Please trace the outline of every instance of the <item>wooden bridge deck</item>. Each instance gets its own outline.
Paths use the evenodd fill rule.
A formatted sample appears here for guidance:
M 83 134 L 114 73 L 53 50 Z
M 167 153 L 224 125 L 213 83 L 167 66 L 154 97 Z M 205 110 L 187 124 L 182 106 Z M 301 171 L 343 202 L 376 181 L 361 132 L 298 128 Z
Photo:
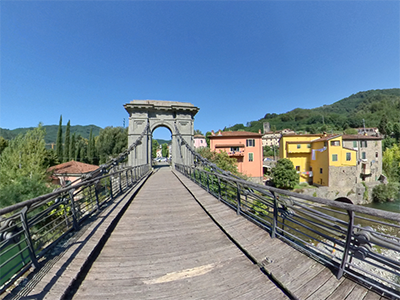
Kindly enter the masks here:
M 208 216 L 168 168 L 162 168 L 149 178 L 127 210 L 113 232 L 73 298 L 74 299 L 221 299 L 287 299 L 286 295 L 237 248 Z
M 31 291 L 26 299 L 190 299 L 325 299 L 372 300 L 385 299 L 377 294 L 345 278 L 337 280 L 334 274 L 328 269 L 277 239 L 271 239 L 267 232 L 240 216 L 178 172 L 162 167 L 148 179 L 130 204 L 127 199 L 122 199 L 118 205 L 126 208 L 107 241 L 88 271 L 83 267 L 88 257 L 93 257 L 96 241 L 108 231 L 103 225 L 112 223 L 112 218 L 117 219 L 115 211 L 107 212 L 75 243 L 71 246 L 64 258 L 59 260 Z M 71 286 L 82 279 L 82 272 L 86 276 L 71 294 Z M 133 194 L 130 192 L 122 197 L 129 198 Z

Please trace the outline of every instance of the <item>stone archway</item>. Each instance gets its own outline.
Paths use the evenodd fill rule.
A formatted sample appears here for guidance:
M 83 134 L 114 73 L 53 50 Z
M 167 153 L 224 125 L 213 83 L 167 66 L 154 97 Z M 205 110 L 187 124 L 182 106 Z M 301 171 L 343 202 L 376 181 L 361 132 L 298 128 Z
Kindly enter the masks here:
M 179 140 L 175 127 L 176 126 L 183 139 L 190 145 L 193 145 L 194 121 L 194 117 L 199 110 L 199 108 L 190 103 L 169 101 L 149 100 L 134 100 L 124 105 L 129 115 L 128 145 L 134 143 L 148 125 L 150 125 L 142 140 L 141 144 L 136 147 L 129 156 L 129 165 L 151 164 L 151 142 L 152 132 L 157 128 L 163 126 L 170 130 L 172 137 L 172 163 L 192 164 L 193 160 L 192 155 Z

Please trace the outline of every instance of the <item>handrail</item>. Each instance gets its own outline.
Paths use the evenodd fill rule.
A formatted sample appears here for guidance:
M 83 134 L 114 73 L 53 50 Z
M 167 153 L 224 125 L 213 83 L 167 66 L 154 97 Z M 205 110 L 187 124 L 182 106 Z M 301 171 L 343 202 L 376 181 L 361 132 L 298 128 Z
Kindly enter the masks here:
M 119 168 L 120 164 L 139 143 L 148 129 L 148 124 L 140 137 L 125 151 L 96 170 L 80 177 L 81 182 L 76 181 L 66 187 L 59 188 L 52 192 L 5 208 L 0 210 L 0 294 L 31 266 L 35 268 L 40 268 L 39 259 L 70 231 L 78 230 L 83 221 L 102 209 L 105 205 L 140 182 L 147 175 L 152 171 L 150 164 Z
M 399 299 L 400 283 L 400 220 L 400 214 L 309 196 L 258 184 L 234 177 L 227 173 L 209 167 L 209 163 L 205 162 L 202 166 L 189 166 L 181 164 L 175 164 L 176 170 L 182 173 L 218 199 L 226 204 L 242 216 L 257 224 L 269 232 L 272 237 L 277 237 L 324 264 L 336 269 L 338 278 L 345 274 L 355 279 L 359 282 L 390 298 Z

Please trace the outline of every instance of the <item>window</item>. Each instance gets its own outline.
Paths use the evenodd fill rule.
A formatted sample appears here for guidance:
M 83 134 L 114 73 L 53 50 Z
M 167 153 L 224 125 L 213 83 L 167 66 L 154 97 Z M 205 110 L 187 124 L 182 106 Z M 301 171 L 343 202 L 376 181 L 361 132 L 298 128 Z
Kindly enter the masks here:
M 367 141 L 360 141 L 361 147 L 365 147 L 366 149 L 367 145 Z
M 376 158 L 380 157 L 379 156 L 378 152 L 376 152 L 375 155 Z
M 232 152 L 239 152 L 240 151 L 239 147 L 231 147 L 230 150 Z
M 307 148 L 311 148 L 311 144 L 307 144 Z
M 247 139 L 246 142 L 246 146 L 249 147 L 255 147 L 255 140 L 253 139 Z
M 300 171 L 300 166 L 296 166 L 296 171 L 300 172 L 298 171 Z
M 340 146 L 340 141 L 336 140 L 337 141 L 331 141 L 330 144 L 332 146 Z
M 362 157 L 360 158 L 365 159 L 366 159 L 366 152 L 362 152 L 361 155 L 362 153 Z
M 203 140 L 200 140 L 201 145 L 203 142 Z
M 357 141 L 353 141 L 353 148 L 357 148 Z
M 323 174 L 323 168 L 320 168 L 320 174 Z
M 301 144 L 297 144 L 297 149 L 300 149 L 301 148 Z
M 252 162 L 254 159 L 253 153 L 249 153 L 249 154 L 248 158 L 249 156 L 249 162 Z
M 346 161 L 351 161 L 351 153 L 347 152 L 346 155 Z
M 336 154 L 332 154 L 332 161 L 336 162 L 337 160 L 338 162 L 338 155 Z

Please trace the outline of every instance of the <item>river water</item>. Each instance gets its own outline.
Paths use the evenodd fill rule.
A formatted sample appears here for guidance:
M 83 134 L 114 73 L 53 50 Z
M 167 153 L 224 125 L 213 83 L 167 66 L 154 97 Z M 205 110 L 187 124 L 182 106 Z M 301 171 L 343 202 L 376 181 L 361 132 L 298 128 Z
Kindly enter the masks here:
M 397 200 L 393 202 L 377 203 L 372 203 L 364 205 L 362 206 L 369 207 L 379 209 L 387 211 L 395 212 L 400 213 L 400 199 Z

